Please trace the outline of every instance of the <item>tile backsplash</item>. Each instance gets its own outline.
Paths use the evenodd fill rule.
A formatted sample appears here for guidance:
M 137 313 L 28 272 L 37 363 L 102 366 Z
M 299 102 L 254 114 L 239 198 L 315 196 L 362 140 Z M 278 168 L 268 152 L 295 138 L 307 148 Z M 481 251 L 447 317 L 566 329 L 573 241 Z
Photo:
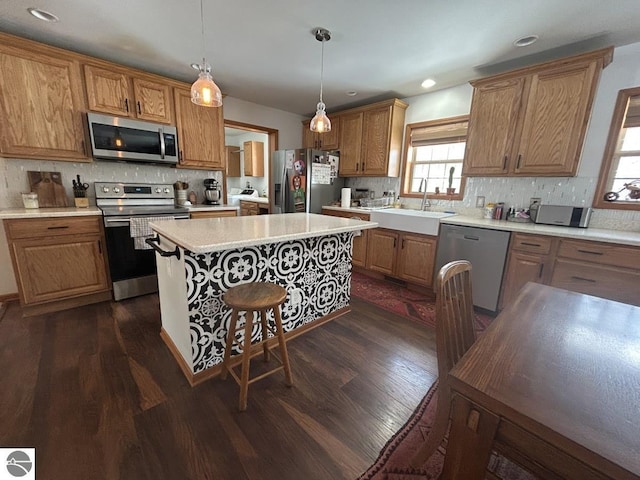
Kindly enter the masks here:
M 223 173 L 216 171 L 181 169 L 165 166 L 105 161 L 96 161 L 88 163 L 41 160 L 7 159 L 0 157 L 0 171 L 2 175 L 0 182 L 0 208 L 22 208 L 21 192 L 29 192 L 29 183 L 26 171 L 53 171 L 60 172 L 69 200 L 69 204 L 73 206 L 72 181 L 79 174 L 83 182 L 89 183 L 88 197 L 91 205 L 95 205 L 95 191 L 93 186 L 94 182 L 127 182 L 150 183 L 167 183 L 172 184 L 178 180 L 189 183 L 189 191 L 194 191 L 197 195 L 198 203 L 204 203 L 204 192 L 203 179 L 208 178 L 215 178 L 221 183 Z
M 527 208 L 531 198 L 538 197 L 544 204 L 568 205 L 586 207 L 591 206 L 598 179 L 590 177 L 468 177 L 463 201 L 431 200 L 431 209 L 438 211 L 449 210 L 466 215 L 481 216 L 481 209 L 475 208 L 477 196 L 484 196 L 486 203 L 504 202 L 507 207 Z M 640 232 L 640 211 L 607 210 L 594 210 L 589 227 Z M 393 190 L 397 195 L 400 190 L 400 179 L 383 177 L 359 178 L 349 178 L 346 185 L 352 188 L 366 188 L 375 191 L 376 198 L 382 196 L 383 192 Z M 417 198 L 401 198 L 403 205 L 409 208 L 420 208 L 421 200 Z

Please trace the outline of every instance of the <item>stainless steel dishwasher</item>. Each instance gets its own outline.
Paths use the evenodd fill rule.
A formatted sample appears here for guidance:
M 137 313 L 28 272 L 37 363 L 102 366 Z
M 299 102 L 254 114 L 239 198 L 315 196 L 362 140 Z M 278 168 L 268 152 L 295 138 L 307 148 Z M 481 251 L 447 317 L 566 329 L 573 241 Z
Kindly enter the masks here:
M 436 275 L 442 266 L 454 260 L 469 260 L 472 265 L 472 280 L 473 302 L 475 306 L 494 312 L 497 311 L 502 278 L 505 265 L 510 237 L 510 232 L 497 230 L 441 224 L 438 242 L 438 247 L 436 259 Z

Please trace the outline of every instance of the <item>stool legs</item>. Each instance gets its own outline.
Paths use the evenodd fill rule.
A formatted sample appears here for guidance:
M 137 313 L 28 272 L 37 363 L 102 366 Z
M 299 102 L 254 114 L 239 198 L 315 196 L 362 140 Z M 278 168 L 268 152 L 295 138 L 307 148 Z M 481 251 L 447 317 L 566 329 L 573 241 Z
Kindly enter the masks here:
M 267 362 L 270 360 L 270 351 L 267 343 L 268 335 L 267 314 L 267 310 L 263 310 L 260 312 L 261 324 L 261 335 L 263 343 L 263 347 L 264 361 Z
M 242 364 L 240 389 L 239 410 L 242 411 L 246 410 L 247 406 L 247 400 L 249 377 L 251 350 L 251 332 L 253 324 L 253 312 L 246 312 L 245 321 L 244 337 L 242 350 Z M 252 318 L 249 318 L 250 314 Z
M 276 326 L 277 335 L 280 349 L 280 353 L 282 358 L 282 363 L 284 368 L 286 381 L 286 386 L 292 386 L 293 382 L 288 356 L 287 348 L 283 330 L 280 312 L 280 309 L 277 307 L 273 309 Z

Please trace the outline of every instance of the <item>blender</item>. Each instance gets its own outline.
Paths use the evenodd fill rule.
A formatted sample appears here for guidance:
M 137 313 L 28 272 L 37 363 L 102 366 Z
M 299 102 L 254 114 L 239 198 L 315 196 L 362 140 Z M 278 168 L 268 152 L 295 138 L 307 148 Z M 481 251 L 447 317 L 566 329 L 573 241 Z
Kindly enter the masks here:
M 204 193 L 205 199 L 205 203 L 209 205 L 219 205 L 220 203 L 221 193 L 219 189 L 219 185 L 216 179 L 205 179 L 204 182 L 205 189 Z

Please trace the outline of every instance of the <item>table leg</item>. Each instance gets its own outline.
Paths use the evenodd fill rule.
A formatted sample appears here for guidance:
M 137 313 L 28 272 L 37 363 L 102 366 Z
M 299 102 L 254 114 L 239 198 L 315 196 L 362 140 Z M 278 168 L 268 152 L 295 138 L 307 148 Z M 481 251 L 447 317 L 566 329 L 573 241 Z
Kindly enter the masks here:
M 453 398 L 452 413 L 452 419 L 443 471 L 441 480 L 481 480 L 485 478 L 485 473 L 492 449 L 493 442 L 500 420 L 498 416 L 478 407 L 465 398 L 456 394 Z

